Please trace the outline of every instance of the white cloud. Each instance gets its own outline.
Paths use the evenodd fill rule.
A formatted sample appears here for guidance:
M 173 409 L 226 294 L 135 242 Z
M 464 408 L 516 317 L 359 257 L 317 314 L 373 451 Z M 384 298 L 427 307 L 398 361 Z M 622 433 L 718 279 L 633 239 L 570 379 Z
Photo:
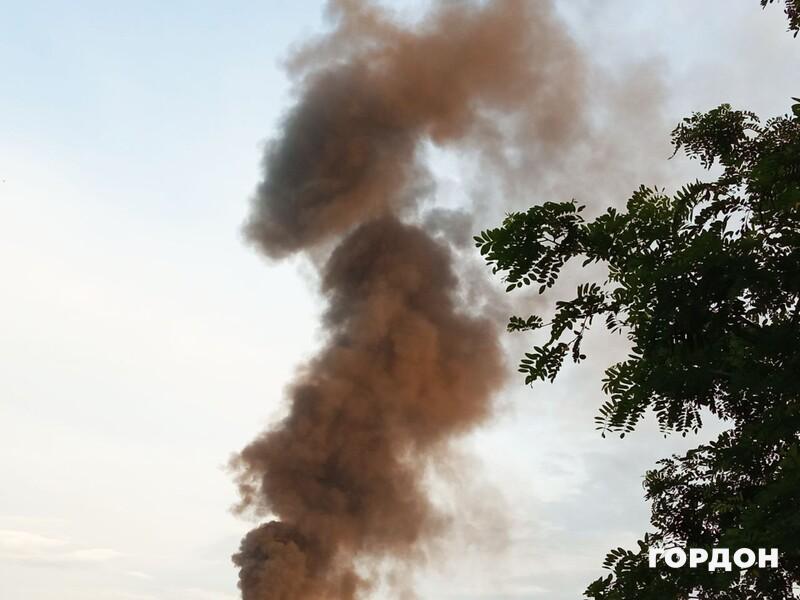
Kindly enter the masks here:
M 16 557 L 35 556 L 61 550 L 69 543 L 64 540 L 48 537 L 26 531 L 6 530 L 0 530 L 0 557 Z
M 46 536 L 31 532 L 16 530 L 0 530 L 0 560 L 31 563 L 88 563 L 105 562 L 123 555 L 109 548 L 101 548 L 79 547 L 67 540 Z
M 186 588 L 179 591 L 178 597 L 188 600 L 237 600 L 238 596 L 230 594 L 221 593 L 217 591 L 213 591 L 197 588 Z
M 145 580 L 153 580 L 153 577 L 150 575 L 140 571 L 131 570 L 124 572 L 128 575 L 135 578 Z
M 106 548 L 90 548 L 88 549 L 84 549 L 72 551 L 63 555 L 63 558 L 68 561 L 85 562 L 101 562 L 110 560 L 122 556 L 122 554 L 114 550 Z

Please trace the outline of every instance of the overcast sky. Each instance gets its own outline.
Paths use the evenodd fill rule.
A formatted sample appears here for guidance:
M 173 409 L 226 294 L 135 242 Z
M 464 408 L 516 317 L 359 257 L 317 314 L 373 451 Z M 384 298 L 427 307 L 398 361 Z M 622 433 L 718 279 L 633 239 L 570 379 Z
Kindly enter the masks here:
M 320 2 L 273 0 L 258 2 L 34 2 L 5 2 L 0 20 L 0 551 L 0 598 L 11 600 L 227 600 L 236 598 L 236 572 L 228 559 L 251 524 L 229 514 L 236 492 L 223 464 L 281 411 L 282 388 L 319 343 L 317 324 L 321 306 L 308 268 L 297 262 L 269 265 L 241 241 L 240 228 L 255 183 L 262 143 L 274 134 L 292 94 L 281 64 L 291 45 L 324 28 Z M 596 338 L 593 359 L 579 370 L 569 369 L 557 384 L 526 388 L 515 378 L 504 392 L 499 417 L 463 442 L 472 483 L 507 514 L 509 537 L 500 555 L 479 514 L 462 515 L 474 535 L 446 543 L 446 557 L 418 573 L 421 599 L 574 600 L 600 571 L 606 549 L 632 543 L 647 527 L 648 508 L 642 498 L 641 475 L 658 458 L 698 440 L 661 440 L 650 425 L 626 440 L 600 438 L 593 429 L 602 369 L 617 349 Z M 676 0 L 646 3 L 632 0 L 561 0 L 557 5 L 577 42 L 609 76 L 653 77 L 662 80 L 658 123 L 620 133 L 620 144 L 635 144 L 642 177 L 622 161 L 608 168 L 627 188 L 646 183 L 675 187 L 688 170 L 677 160 L 667 165 L 669 129 L 685 114 L 727 102 L 770 116 L 787 111 L 791 95 L 800 96 L 800 42 L 787 33 L 781 6 L 762 11 L 757 0 Z M 435 167 L 448 194 L 458 196 L 458 163 Z M 424 4 L 397 3 L 408 12 Z

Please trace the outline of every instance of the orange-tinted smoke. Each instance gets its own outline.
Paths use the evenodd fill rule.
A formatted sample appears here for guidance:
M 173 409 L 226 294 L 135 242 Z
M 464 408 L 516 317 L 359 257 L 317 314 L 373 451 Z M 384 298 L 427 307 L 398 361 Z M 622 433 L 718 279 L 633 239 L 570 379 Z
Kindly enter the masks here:
M 501 0 L 483 7 L 464 0 L 446 3 L 411 31 L 391 22 L 374 7 L 350 0 L 340 0 L 329 7 L 338 20 L 338 27 L 328 38 L 309 47 L 294 59 L 294 73 L 300 81 L 300 99 L 284 121 L 283 134 L 268 147 L 264 160 L 265 176 L 257 191 L 252 214 L 246 226 L 248 236 L 273 258 L 302 250 L 370 218 L 403 210 L 418 201 L 416 185 L 423 176 L 415 154 L 420 141 L 427 138 L 438 144 L 467 144 L 487 155 L 500 155 L 521 141 L 528 153 L 540 148 L 550 157 L 567 148 L 583 129 L 579 107 L 583 101 L 583 63 L 573 45 L 553 16 L 549 1 Z
M 490 394 L 501 378 L 502 370 L 494 325 L 460 315 L 451 297 L 455 282 L 448 252 L 418 227 L 403 224 L 393 217 L 382 217 L 360 226 L 337 247 L 325 268 L 323 288 L 330 302 L 324 322 L 331 336 L 327 347 L 307 367 L 307 374 L 293 385 L 291 412 L 281 424 L 245 448 L 239 457 L 245 503 L 266 503 L 281 520 L 249 533 L 235 559 L 241 569 L 241 587 L 246 600 L 325 598 L 352 599 L 358 587 L 352 560 L 359 555 L 410 557 L 417 543 L 437 528 L 438 517 L 428 501 L 418 475 L 428 453 L 455 434 L 478 424 L 490 414 Z
M 276 519 L 247 533 L 236 556 L 243 600 L 349 600 L 365 597 L 374 583 L 358 571 L 359 561 L 391 557 L 397 561 L 412 562 L 445 521 L 429 500 L 421 478 L 427 465 L 454 437 L 484 422 L 492 411 L 492 395 L 505 377 L 495 323 L 467 316 L 454 301 L 457 283 L 449 250 L 417 224 L 414 212 L 427 173 L 418 157 L 419 143 L 454 144 L 499 161 L 509 140 L 533 137 L 555 154 L 578 134 L 582 72 L 576 51 L 545 1 L 502 0 L 492 3 L 452 2 L 438 6 L 424 21 L 403 27 L 374 6 L 343 0 L 328 7 L 337 25 L 331 34 L 296 54 L 292 67 L 300 96 L 264 157 L 264 173 L 245 232 L 270 258 L 308 251 L 324 242 L 335 248 L 320 270 L 327 307 L 324 322 L 328 342 L 289 389 L 289 415 L 250 444 L 234 460 L 244 509 L 273 513 Z

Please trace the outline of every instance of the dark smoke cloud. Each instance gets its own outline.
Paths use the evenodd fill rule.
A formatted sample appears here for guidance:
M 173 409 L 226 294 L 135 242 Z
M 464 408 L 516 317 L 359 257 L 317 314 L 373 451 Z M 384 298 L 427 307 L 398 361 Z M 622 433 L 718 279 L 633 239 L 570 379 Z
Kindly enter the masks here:
M 282 520 L 250 532 L 235 559 L 240 567 L 244 598 L 353 598 L 359 585 L 351 560 L 359 554 L 411 557 L 418 542 L 442 524 L 421 486 L 419 474 L 426 460 L 446 439 L 483 421 L 491 412 L 489 396 L 501 379 L 500 357 L 493 325 L 458 314 L 450 293 L 456 284 L 447 250 L 436 243 L 422 230 L 386 216 L 360 226 L 337 247 L 325 268 L 323 289 L 330 303 L 324 322 L 332 339 L 291 390 L 292 409 L 285 421 L 247 447 L 239 456 L 243 498 L 248 505 L 264 502 Z
M 492 397 L 505 375 L 495 321 L 468 315 L 459 305 L 452 250 L 437 237 L 454 236 L 466 226 L 462 214 L 447 224 L 447 213 L 438 212 L 421 225 L 417 209 L 430 187 L 430 178 L 419 156 L 422 141 L 473 152 L 484 165 L 511 173 L 525 163 L 551 164 L 575 145 L 587 126 L 581 108 L 585 77 L 583 60 L 546 1 L 504 0 L 492 3 L 454 2 L 440 5 L 421 22 L 405 26 L 374 6 L 351 0 L 330 3 L 334 31 L 298 52 L 290 65 L 297 82 L 298 101 L 285 119 L 281 135 L 266 148 L 263 174 L 246 227 L 247 237 L 272 259 L 333 246 L 331 257 L 320 266 L 322 289 L 328 302 L 324 323 L 328 342 L 289 389 L 289 415 L 245 448 L 234 460 L 242 499 L 241 508 L 276 517 L 247 534 L 233 560 L 240 569 L 240 586 L 244 600 L 350 600 L 362 597 L 376 584 L 358 565 L 387 557 L 408 565 L 423 557 L 426 544 L 447 524 L 447 516 L 436 510 L 422 482 L 427 468 L 447 453 L 448 442 L 484 422 L 493 412 Z
M 526 159 L 557 160 L 559 152 L 570 148 L 583 129 L 581 106 L 585 71 L 579 53 L 552 13 L 551 3 L 505 0 L 484 6 L 463 2 L 448 3 L 411 30 L 402 28 L 372 6 L 345 0 L 330 5 L 339 26 L 329 37 L 305 49 L 293 63 L 300 85 L 300 100 L 285 120 L 283 135 L 269 146 L 264 159 L 265 178 L 257 190 L 252 215 L 246 227 L 247 235 L 270 256 L 277 257 L 306 248 L 370 218 L 412 206 L 419 200 L 418 183 L 427 180 L 415 154 L 420 140 L 427 138 L 440 145 L 451 143 L 466 145 L 497 162 L 505 162 L 511 150 L 524 148 Z

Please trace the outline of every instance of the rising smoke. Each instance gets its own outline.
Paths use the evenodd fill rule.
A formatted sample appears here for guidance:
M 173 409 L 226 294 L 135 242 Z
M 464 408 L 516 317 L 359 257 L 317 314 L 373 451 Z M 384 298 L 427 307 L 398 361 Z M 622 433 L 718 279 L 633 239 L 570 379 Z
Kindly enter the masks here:
M 248 532 L 233 560 L 240 569 L 240 587 L 244 600 L 349 600 L 365 597 L 376 583 L 358 567 L 362 562 L 389 557 L 399 563 L 413 563 L 446 522 L 427 495 L 422 478 L 427 468 L 447 451 L 448 442 L 486 421 L 493 411 L 493 396 L 506 375 L 495 321 L 468 316 L 454 293 L 458 286 L 451 249 L 428 229 L 435 220 L 437 232 L 446 230 L 441 213 L 425 221 L 418 211 L 431 187 L 420 149 L 425 141 L 475 154 L 486 168 L 519 173 L 528 164 L 551 163 L 575 144 L 587 127 L 581 107 L 586 78 L 583 60 L 547 1 L 450 2 L 437 5 L 422 21 L 404 25 L 384 10 L 358 0 L 338 0 L 327 6 L 334 30 L 297 52 L 290 64 L 299 97 L 264 156 L 263 173 L 246 227 L 247 237 L 271 259 L 332 249 L 318 269 L 328 306 L 324 319 L 327 343 L 289 388 L 289 414 L 234 458 L 243 509 L 274 515 L 275 519 Z

